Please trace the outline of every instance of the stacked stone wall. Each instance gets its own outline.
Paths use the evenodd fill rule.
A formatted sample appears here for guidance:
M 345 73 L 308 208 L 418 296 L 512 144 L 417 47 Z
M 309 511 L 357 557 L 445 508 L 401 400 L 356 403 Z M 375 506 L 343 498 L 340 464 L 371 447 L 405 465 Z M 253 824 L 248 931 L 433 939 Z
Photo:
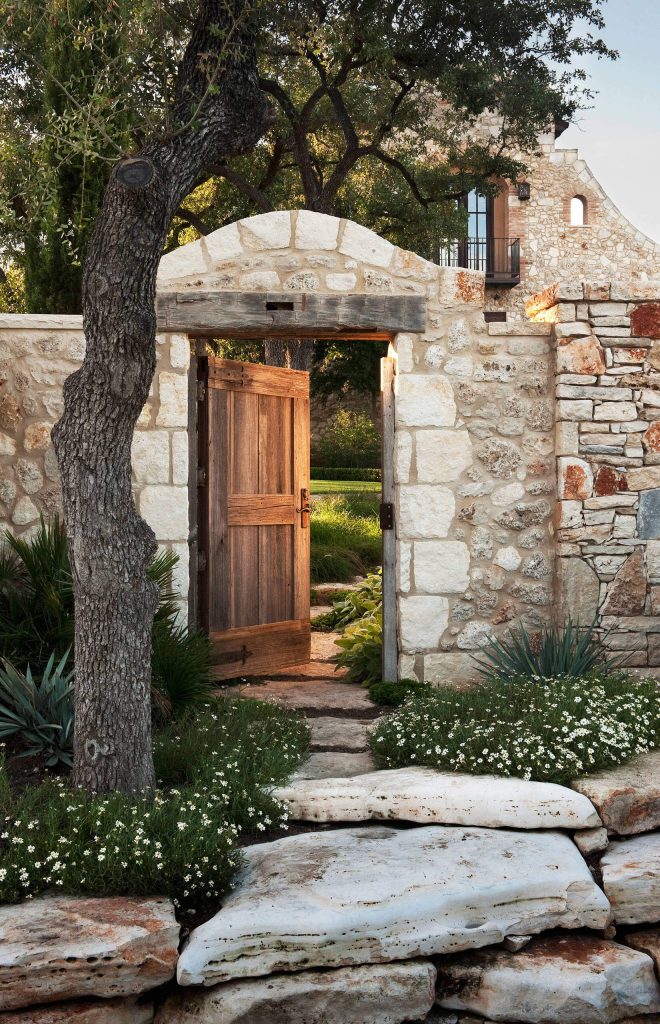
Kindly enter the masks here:
M 624 652 L 627 667 L 660 666 L 660 359 L 660 313 L 659 292 L 618 283 L 557 288 L 557 303 L 536 315 L 552 322 L 556 344 L 557 476 L 558 480 L 557 535 L 559 602 L 562 618 L 568 615 L 586 625 L 597 617 L 606 631 L 605 642 L 613 651 Z M 544 303 L 540 295 L 535 305 Z
M 57 462 L 49 434 L 62 413 L 62 387 L 67 376 L 79 368 L 86 347 L 80 316 L 2 315 L 0 319 L 0 525 L 18 536 L 30 536 L 38 526 L 41 515 L 48 519 L 61 508 L 61 497 Z M 179 557 L 175 582 L 185 609 L 188 599 L 188 375 L 190 348 L 187 337 L 160 334 L 157 339 L 157 368 L 150 395 L 137 424 L 132 451 L 134 490 L 139 511 L 153 528 L 160 545 L 176 552 Z

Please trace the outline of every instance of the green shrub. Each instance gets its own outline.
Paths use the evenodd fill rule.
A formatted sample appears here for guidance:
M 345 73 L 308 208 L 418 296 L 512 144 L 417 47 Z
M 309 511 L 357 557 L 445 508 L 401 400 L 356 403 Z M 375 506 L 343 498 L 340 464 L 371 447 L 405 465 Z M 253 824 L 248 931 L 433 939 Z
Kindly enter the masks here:
M 382 606 L 376 611 L 364 616 L 347 627 L 342 634 L 335 642 L 342 650 L 336 661 L 338 667 L 346 668 L 348 681 L 368 684 L 382 679 Z
M 313 583 L 344 581 L 352 579 L 355 575 L 364 574 L 378 565 L 381 559 L 381 534 L 378 515 L 379 494 L 358 494 L 334 495 L 314 500 L 311 519 L 311 578 Z
M 375 573 L 370 574 L 353 590 L 345 592 L 333 601 L 332 610 L 314 620 L 314 627 L 322 631 L 330 631 L 344 628 L 364 615 L 377 611 L 382 604 L 382 569 L 378 569 Z
M 35 535 L 28 540 L 17 539 L 7 532 L 0 550 L 0 657 L 7 659 L 18 672 L 27 672 L 28 667 L 38 676 L 52 652 L 57 660 L 72 646 L 74 635 L 74 600 L 66 534 L 60 519 L 56 516 L 49 524 L 42 519 Z M 207 700 L 212 684 L 209 673 L 210 659 L 209 641 L 203 633 L 190 629 L 179 621 L 178 596 L 172 585 L 172 574 L 179 557 L 170 551 L 160 551 L 147 571 L 159 589 L 160 600 L 154 623 L 152 661 L 154 704 L 161 711 L 179 711 L 189 704 Z
M 544 625 L 530 633 L 522 623 L 503 638 L 489 638 L 487 643 L 473 659 L 477 664 L 482 675 L 509 679 L 521 676 L 552 678 L 562 676 L 581 678 L 594 671 L 609 672 L 621 666 L 626 655 L 610 655 L 604 648 L 594 622 L 589 627 L 581 627 L 569 618 L 564 626 Z
M 0 845 L 0 902 L 11 903 L 46 892 L 108 896 L 165 894 L 184 912 L 214 911 L 241 859 L 236 840 L 285 825 L 286 810 L 268 794 L 269 787 L 285 780 L 300 761 L 309 739 L 306 723 L 279 708 L 254 701 L 230 701 L 195 716 L 191 714 L 155 735 L 155 758 L 161 782 L 183 780 L 180 786 L 159 789 L 153 796 L 138 799 L 121 794 L 91 798 L 59 781 L 26 788 L 19 796 L 9 797 L 6 785 L 0 785 L 0 795 L 5 813 Z
M 377 427 L 368 415 L 340 409 L 332 418 L 315 443 L 312 461 L 324 467 L 378 467 L 380 463 L 380 437 Z
M 66 672 L 67 651 L 55 666 L 55 653 L 51 654 L 40 680 L 33 677 L 30 667 L 23 673 L 5 659 L 0 670 L 0 741 L 17 734 L 25 746 L 22 757 L 40 756 L 45 758 L 45 763 L 49 768 L 60 763 L 72 766 L 74 712 L 73 703 L 73 671 Z
M 310 474 L 312 480 L 340 481 L 344 480 L 351 481 L 381 482 L 381 468 L 365 467 L 360 468 L 350 467 L 312 467 Z
M 375 682 L 370 684 L 368 689 L 369 697 L 373 703 L 383 706 L 399 707 L 412 697 L 414 698 L 428 696 L 431 688 L 429 684 L 410 679 L 403 679 L 397 682 Z
M 421 764 L 445 771 L 512 776 L 564 784 L 576 777 L 620 764 L 640 753 L 660 745 L 660 714 L 657 683 L 653 680 L 637 680 L 620 673 L 600 678 L 595 675 L 580 679 L 570 677 L 530 679 L 527 675 L 509 680 L 494 678 L 464 692 L 448 687 L 434 688 L 430 696 L 409 702 L 380 722 L 369 739 L 379 765 L 390 768 Z

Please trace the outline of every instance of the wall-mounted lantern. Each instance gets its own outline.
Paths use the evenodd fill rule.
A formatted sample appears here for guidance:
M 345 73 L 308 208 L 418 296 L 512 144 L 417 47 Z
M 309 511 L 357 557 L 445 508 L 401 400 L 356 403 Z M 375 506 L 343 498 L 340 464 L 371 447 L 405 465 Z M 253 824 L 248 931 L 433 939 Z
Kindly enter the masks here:
M 531 186 L 528 181 L 524 181 L 517 184 L 517 194 L 519 200 L 529 200 L 531 196 Z

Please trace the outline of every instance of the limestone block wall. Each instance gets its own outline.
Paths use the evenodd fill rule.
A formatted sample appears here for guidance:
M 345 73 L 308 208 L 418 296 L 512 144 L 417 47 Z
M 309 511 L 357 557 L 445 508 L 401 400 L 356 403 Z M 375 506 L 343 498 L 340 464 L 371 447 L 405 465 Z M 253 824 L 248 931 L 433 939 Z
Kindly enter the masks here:
M 472 655 L 490 636 L 501 634 L 523 619 L 529 624 L 540 623 L 553 616 L 554 577 L 552 519 L 555 497 L 553 375 L 549 324 L 486 324 L 479 299 L 472 304 L 445 305 L 430 311 L 429 328 L 424 337 L 397 337 L 398 363 L 396 407 L 396 471 L 399 499 L 397 534 L 400 601 L 400 675 L 433 681 L 468 681 L 477 675 Z
M 0 527 L 20 536 L 29 535 L 38 524 L 41 513 L 48 519 L 60 508 L 59 473 L 49 434 L 62 412 L 62 388 L 65 378 L 81 366 L 85 345 L 81 316 L 0 315 Z M 179 556 L 175 583 L 182 596 L 182 606 L 188 603 L 188 373 L 190 350 L 187 337 L 163 334 L 157 338 L 157 368 L 151 393 L 137 424 L 133 448 L 134 489 L 139 510 L 154 530 L 159 544 L 175 551 Z
M 660 291 L 615 283 L 568 288 L 561 285 L 545 297 L 556 302 L 537 315 L 552 322 L 556 345 L 557 475 L 558 479 L 557 536 L 559 607 L 563 617 L 569 615 L 585 624 L 599 617 L 609 649 L 626 652 L 627 667 L 660 666 L 660 302 Z M 538 306 L 544 297 L 536 296 Z

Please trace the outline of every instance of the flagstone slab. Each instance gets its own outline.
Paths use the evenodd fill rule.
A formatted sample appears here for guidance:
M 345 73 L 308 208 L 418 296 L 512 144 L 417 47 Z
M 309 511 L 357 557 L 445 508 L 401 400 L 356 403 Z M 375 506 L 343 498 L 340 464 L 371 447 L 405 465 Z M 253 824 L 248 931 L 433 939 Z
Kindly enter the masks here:
M 654 750 L 616 768 L 576 780 L 571 784 L 572 788 L 588 797 L 596 807 L 605 826 L 612 832 L 623 835 L 636 834 L 660 829 L 660 750 Z
M 326 716 L 310 718 L 308 722 L 311 734 L 310 739 L 310 746 L 312 750 L 332 748 L 348 751 L 367 751 L 367 731 L 373 721 Z
M 248 684 L 241 688 L 240 695 L 260 700 L 271 700 L 292 710 L 309 711 L 325 711 L 329 713 L 335 710 L 356 712 L 373 711 L 374 706 L 368 696 L 367 690 L 359 686 L 325 678 L 289 679 L 273 680 L 258 684 Z
M 610 843 L 600 862 L 604 889 L 611 903 L 614 919 L 617 924 L 654 924 L 660 922 L 660 833 L 639 835 L 633 838 Z
M 590 801 L 582 795 L 562 786 L 513 778 L 444 773 L 423 766 L 372 772 L 355 778 L 325 778 L 313 780 L 297 779 L 275 790 L 275 796 L 287 804 L 290 816 L 297 820 L 323 822 L 382 820 L 401 820 L 424 824 L 433 823 L 528 829 L 550 828 L 589 829 L 600 826 L 600 818 Z
M 231 982 L 210 989 L 185 991 L 168 998 L 156 1016 L 156 1024 L 324 1024 L 394 1024 L 422 1019 L 432 1007 L 435 996 L 436 968 L 428 961 L 412 960 L 404 962 L 304 972 Z
M 557 832 L 523 832 L 431 826 L 401 829 L 371 826 L 301 834 L 244 849 L 245 864 L 219 913 L 193 931 L 179 959 L 178 978 L 181 985 L 213 985 L 234 979 L 320 967 L 339 967 L 451 953 L 501 942 L 507 934 L 534 934 L 553 927 L 605 929 L 610 919 L 609 905 L 571 839 Z
M 46 897 L 0 908 L 0 1010 L 4 1010 L 90 996 L 111 997 L 136 995 L 163 984 L 173 977 L 178 954 L 179 930 L 172 903 L 165 898 L 80 898 Z
M 60 1003 L 14 1011 L 0 1014 L 0 1024 L 152 1024 L 154 1017 L 154 1011 L 152 1003 L 142 1003 L 132 999 L 89 1000 Z
M 373 758 L 370 752 L 317 751 L 312 753 L 291 778 L 291 784 L 308 780 L 345 777 L 350 778 L 373 772 L 374 766 Z
M 660 1012 L 660 990 L 650 957 L 617 943 L 582 934 L 570 936 L 542 937 L 534 940 L 518 954 L 500 949 L 481 951 L 465 956 L 443 960 L 439 965 L 437 1001 L 444 1008 L 474 1012 L 494 1021 L 517 1021 L 529 1024 L 612 1024 L 632 1015 Z

